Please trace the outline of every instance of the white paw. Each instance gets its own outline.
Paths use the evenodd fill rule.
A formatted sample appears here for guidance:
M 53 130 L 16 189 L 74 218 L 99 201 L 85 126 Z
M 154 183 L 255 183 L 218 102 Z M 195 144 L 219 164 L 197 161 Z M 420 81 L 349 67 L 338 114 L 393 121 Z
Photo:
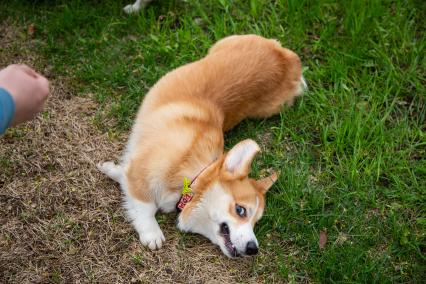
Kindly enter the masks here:
M 122 176 L 122 170 L 121 166 L 109 161 L 110 162 L 99 163 L 97 164 L 97 168 L 102 172 L 108 176 L 112 179 L 118 182 L 120 182 L 120 180 Z
M 97 168 L 102 172 L 106 173 L 110 171 L 115 168 L 116 165 L 113 162 L 109 161 L 107 162 L 99 163 L 97 164 Z
M 126 12 L 125 13 L 129 14 L 136 13 L 139 11 L 140 11 L 141 7 L 130 4 L 126 6 L 122 9 Z
M 139 233 L 140 240 L 143 245 L 148 247 L 152 250 L 160 249 L 162 246 L 163 242 L 165 242 L 165 238 L 162 231 L 161 230 L 158 225 L 148 230 L 144 230 L 144 232 Z

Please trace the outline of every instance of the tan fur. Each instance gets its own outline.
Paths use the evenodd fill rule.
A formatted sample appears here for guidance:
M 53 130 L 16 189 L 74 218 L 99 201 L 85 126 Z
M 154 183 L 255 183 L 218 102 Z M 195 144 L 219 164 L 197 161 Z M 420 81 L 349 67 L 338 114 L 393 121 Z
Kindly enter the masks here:
M 230 205 L 228 210 L 230 215 L 239 223 L 243 223 L 247 222 L 247 217 L 241 217 L 237 215 L 235 209 L 235 205 L 237 204 L 246 208 L 255 208 L 256 202 L 259 202 L 259 205 L 254 215 L 258 215 L 263 208 L 264 202 L 264 195 L 254 187 L 248 179 L 243 179 L 241 180 L 235 180 L 223 183 L 226 189 L 231 192 L 231 194 L 235 203 Z M 253 218 L 253 223 L 257 221 L 257 218 Z
M 204 167 L 223 155 L 223 132 L 228 130 L 247 117 L 267 117 L 280 111 L 283 104 L 292 103 L 299 87 L 301 75 L 301 64 L 297 55 L 290 50 L 282 48 L 278 42 L 253 35 L 233 36 L 223 39 L 213 46 L 205 58 L 181 67 L 167 74 L 154 86 L 146 97 L 138 115 L 133 131 L 137 142 L 126 171 L 130 194 L 135 198 L 144 202 L 155 201 L 154 191 L 157 183 L 169 191 L 180 190 L 183 176 L 192 178 Z M 239 194 L 240 189 L 235 189 L 233 193 L 237 199 L 254 198 Z M 236 181 L 227 181 L 229 189 L 238 188 Z M 257 195 L 258 191 L 251 190 L 252 193 Z M 216 175 L 211 181 L 220 178 Z M 251 184 L 241 180 L 246 185 Z

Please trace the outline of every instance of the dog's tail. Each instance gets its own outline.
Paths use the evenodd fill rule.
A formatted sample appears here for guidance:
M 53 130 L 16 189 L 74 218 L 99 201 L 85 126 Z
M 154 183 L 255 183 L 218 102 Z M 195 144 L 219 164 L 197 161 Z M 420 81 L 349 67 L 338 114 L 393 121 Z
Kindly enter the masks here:
M 123 171 L 124 173 L 122 166 L 118 165 L 117 166 L 114 162 L 110 162 L 109 160 L 109 162 L 99 163 L 97 166 L 98 169 L 109 177 L 115 181 L 120 183 L 123 176 Z

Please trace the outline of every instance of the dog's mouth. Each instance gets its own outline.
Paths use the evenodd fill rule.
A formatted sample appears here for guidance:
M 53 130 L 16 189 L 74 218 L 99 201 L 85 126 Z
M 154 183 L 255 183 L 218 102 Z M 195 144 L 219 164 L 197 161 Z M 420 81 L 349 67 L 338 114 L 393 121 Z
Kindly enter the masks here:
M 232 242 L 230 238 L 230 231 L 228 226 L 226 223 L 222 223 L 220 226 L 220 233 L 222 236 L 223 237 L 225 246 L 228 251 L 232 257 L 239 257 L 240 255 L 237 251 L 236 247 L 235 246 Z

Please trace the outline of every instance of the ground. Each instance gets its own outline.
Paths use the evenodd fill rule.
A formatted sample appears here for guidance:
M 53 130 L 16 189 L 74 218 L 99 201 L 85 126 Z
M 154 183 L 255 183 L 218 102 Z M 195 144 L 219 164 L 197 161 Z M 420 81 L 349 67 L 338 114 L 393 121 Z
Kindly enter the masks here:
M 0 283 L 86 283 L 173 282 L 177 283 L 342 282 L 422 282 L 425 274 L 426 195 L 425 82 L 425 4 L 421 1 L 248 1 L 191 1 L 156 1 L 140 14 L 127 16 L 121 10 L 129 1 L 15 1 L 0 2 L 0 68 L 12 63 L 21 62 L 33 66 L 50 79 L 52 92 L 44 112 L 33 121 L 9 130 L 0 140 Z M 255 229 L 260 243 L 260 254 L 253 258 L 230 260 L 201 236 L 179 233 L 175 227 L 175 214 L 157 216 L 168 242 L 161 250 L 152 252 L 142 247 L 135 232 L 123 214 L 119 186 L 98 172 L 95 166 L 98 161 L 117 160 L 123 148 L 139 103 L 151 85 L 169 70 L 203 56 L 216 40 L 233 33 L 255 33 L 278 39 L 284 45 L 296 51 L 302 58 L 310 91 L 293 106 L 272 119 L 246 121 L 226 135 L 227 148 L 246 138 L 253 138 L 261 144 L 262 154 L 254 161 L 253 176 L 260 176 L 270 167 L 281 171 L 280 180 L 268 193 L 266 214 Z

